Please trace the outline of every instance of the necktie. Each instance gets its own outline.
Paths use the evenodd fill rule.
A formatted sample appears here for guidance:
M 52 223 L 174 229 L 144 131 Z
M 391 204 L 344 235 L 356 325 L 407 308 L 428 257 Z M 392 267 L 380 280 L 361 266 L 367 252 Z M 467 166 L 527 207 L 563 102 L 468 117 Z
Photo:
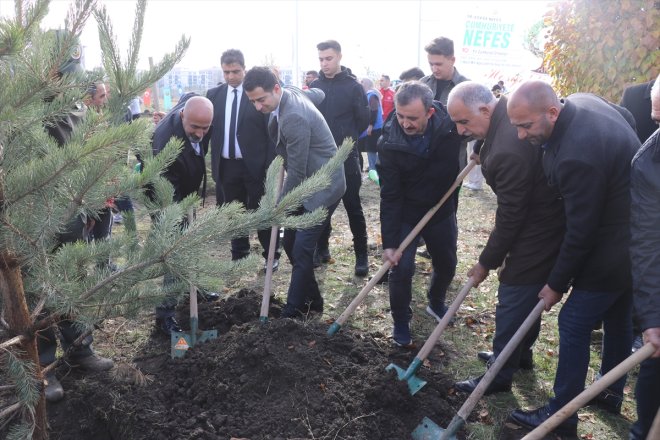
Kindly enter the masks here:
M 237 108 L 237 91 L 234 87 L 233 92 L 234 96 L 233 99 L 231 111 L 231 115 L 229 131 L 229 158 L 233 160 L 236 156 L 236 130 Z
M 195 151 L 197 156 L 201 156 L 201 149 L 199 143 L 191 143 L 192 146 Z

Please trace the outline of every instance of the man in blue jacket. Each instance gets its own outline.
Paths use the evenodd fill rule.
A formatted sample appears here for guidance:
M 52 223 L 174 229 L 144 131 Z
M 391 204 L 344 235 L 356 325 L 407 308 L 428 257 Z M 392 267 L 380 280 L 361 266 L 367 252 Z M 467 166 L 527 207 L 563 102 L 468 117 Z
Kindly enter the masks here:
M 410 331 L 412 278 L 415 270 L 415 253 L 419 236 L 401 253 L 396 250 L 404 239 L 427 212 L 437 203 L 453 184 L 459 172 L 458 153 L 462 141 L 443 104 L 433 101 L 433 93 L 429 87 L 417 81 L 402 84 L 395 96 L 395 116 L 388 119 L 379 144 L 379 160 L 377 166 L 381 187 L 380 219 L 384 260 L 392 264 L 389 282 L 390 306 L 394 323 L 393 338 L 395 343 L 402 346 L 409 346 L 413 343 Z M 439 321 L 446 312 L 445 299 L 446 291 L 456 271 L 457 229 L 454 204 L 448 201 L 438 210 L 421 232 L 432 260 L 433 273 L 429 290 L 427 312 Z
M 544 150 L 543 169 L 550 185 L 556 188 L 563 200 L 566 219 L 566 229 L 557 259 L 539 295 L 545 302 L 547 310 L 562 299 L 563 295 L 571 289 L 558 317 L 560 339 L 558 364 L 554 384 L 554 396 L 545 406 L 529 411 L 517 409 L 510 415 L 513 421 L 528 428 L 535 428 L 569 402 L 583 390 L 589 362 L 589 351 L 592 329 L 602 320 L 604 329 L 601 374 L 605 374 L 629 355 L 632 338 L 631 309 L 632 305 L 630 264 L 628 249 L 630 242 L 630 161 L 640 145 L 634 129 L 634 121 L 628 111 L 591 94 L 572 94 L 561 103 L 551 86 L 541 81 L 528 81 L 520 86 L 509 98 L 507 110 L 511 122 L 517 129 L 518 137 Z M 615 413 L 620 409 L 625 381 L 624 377 L 610 387 L 610 396 L 601 404 Z M 573 415 L 555 430 L 556 434 L 576 436 L 578 415 Z

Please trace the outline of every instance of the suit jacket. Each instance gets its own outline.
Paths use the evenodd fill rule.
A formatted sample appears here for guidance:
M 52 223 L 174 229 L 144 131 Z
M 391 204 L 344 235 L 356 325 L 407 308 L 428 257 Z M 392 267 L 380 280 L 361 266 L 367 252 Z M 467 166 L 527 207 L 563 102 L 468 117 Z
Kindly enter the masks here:
M 494 109 L 487 134 L 480 152 L 481 170 L 487 182 L 497 196 L 497 208 L 494 227 L 478 260 L 487 269 L 496 269 L 504 264 L 499 276 L 501 282 L 514 285 L 544 284 L 555 262 L 564 233 L 565 221 L 562 202 L 558 193 L 547 184 L 542 165 L 542 149 L 534 147 L 525 141 L 518 139 L 517 130 L 509 121 L 506 110 L 507 98 L 502 96 Z
M 620 105 L 630 111 L 635 119 L 638 138 L 642 144 L 648 139 L 655 130 L 657 126 L 651 118 L 651 100 L 650 93 L 654 80 L 646 83 L 630 86 L 625 89 L 623 95 Z
M 173 136 L 184 142 L 183 149 L 172 164 L 166 169 L 163 175 L 174 186 L 174 201 L 179 202 L 188 195 L 198 192 L 201 184 L 205 183 L 206 169 L 204 157 L 208 149 L 209 140 L 214 129 L 209 131 L 200 143 L 202 155 L 197 155 L 186 134 L 179 114 L 186 101 L 195 94 L 191 93 L 183 96 L 177 105 L 163 118 L 154 131 L 152 142 L 152 149 L 155 156 L 162 150 Z
M 301 90 L 292 87 L 282 88 L 282 96 L 279 106 L 279 114 L 277 120 L 273 117 L 269 129 L 272 140 L 276 143 L 277 153 L 284 157 L 287 174 L 282 191 L 283 196 L 289 192 L 307 178 L 312 175 L 332 158 L 337 153 L 337 147 L 331 132 L 322 115 L 310 99 L 316 99 L 323 92 L 317 89 L 311 89 L 307 92 L 313 94 L 309 97 Z M 344 167 L 340 166 L 332 177 L 330 186 L 316 193 L 303 203 L 304 208 L 309 211 L 322 207 L 329 207 L 340 199 L 346 190 Z
M 250 174 L 254 179 L 261 180 L 265 179 L 265 172 L 275 155 L 274 146 L 268 137 L 268 116 L 257 111 L 243 90 L 240 100 L 236 128 L 236 133 L 243 160 Z M 213 128 L 213 134 L 210 141 L 211 150 L 212 178 L 219 184 L 219 172 L 222 159 L 222 151 L 224 142 L 225 126 L 225 116 L 226 100 L 229 87 L 226 83 L 208 90 L 206 96 L 213 104 L 214 109 Z

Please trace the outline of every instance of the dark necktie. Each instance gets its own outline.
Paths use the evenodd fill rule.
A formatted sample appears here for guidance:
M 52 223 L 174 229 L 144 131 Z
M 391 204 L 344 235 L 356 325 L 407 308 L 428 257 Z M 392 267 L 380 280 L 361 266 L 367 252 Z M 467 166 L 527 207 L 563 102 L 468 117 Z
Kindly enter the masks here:
M 233 99 L 231 111 L 231 115 L 229 131 L 229 159 L 236 159 L 236 130 L 237 108 L 237 91 L 234 87 L 233 92 L 234 96 Z

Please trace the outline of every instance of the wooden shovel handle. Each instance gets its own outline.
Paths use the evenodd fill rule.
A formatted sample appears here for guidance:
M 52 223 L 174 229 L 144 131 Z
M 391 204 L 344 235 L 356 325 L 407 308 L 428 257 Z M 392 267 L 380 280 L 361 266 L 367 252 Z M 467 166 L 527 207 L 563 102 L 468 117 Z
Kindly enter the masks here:
M 542 313 L 545 307 L 545 301 L 541 299 L 503 349 L 498 355 L 495 361 L 487 371 L 469 397 L 460 409 L 457 415 L 466 421 L 469 415 L 510 356 L 527 334 L 529 330 Z
M 469 277 L 468 281 L 462 288 L 439 323 L 437 325 L 419 352 L 417 358 L 423 361 L 428 355 L 433 348 L 455 314 L 469 292 L 474 285 L 474 281 L 473 277 Z
M 401 254 L 426 225 L 438 210 L 453 194 L 456 189 L 476 164 L 475 160 L 470 160 L 466 167 L 459 173 L 453 184 L 437 204 L 429 210 L 402 242 L 397 249 L 396 253 Z M 335 323 L 341 326 L 356 309 L 369 292 L 389 269 L 391 265 L 390 261 L 386 261 L 372 278 L 345 310 L 337 319 Z
M 266 268 L 264 288 L 260 313 L 260 318 L 267 318 L 269 309 L 270 295 L 272 288 L 272 281 L 273 265 L 277 241 L 277 237 L 279 233 L 279 225 L 272 225 Z M 279 171 L 275 199 L 279 200 L 283 185 L 284 175 L 284 167 L 282 166 Z
M 189 296 L 190 295 L 189 303 L 190 307 L 190 318 L 198 318 L 197 288 L 190 282 Z M 190 227 L 194 219 L 194 208 L 190 208 L 187 214 L 188 227 Z
M 550 432 L 562 423 L 566 419 L 585 405 L 626 373 L 646 359 L 650 357 L 655 351 L 655 347 L 650 343 L 646 343 L 642 348 L 638 350 L 592 384 L 544 422 L 524 437 L 523 440 L 538 440 L 543 438 Z

